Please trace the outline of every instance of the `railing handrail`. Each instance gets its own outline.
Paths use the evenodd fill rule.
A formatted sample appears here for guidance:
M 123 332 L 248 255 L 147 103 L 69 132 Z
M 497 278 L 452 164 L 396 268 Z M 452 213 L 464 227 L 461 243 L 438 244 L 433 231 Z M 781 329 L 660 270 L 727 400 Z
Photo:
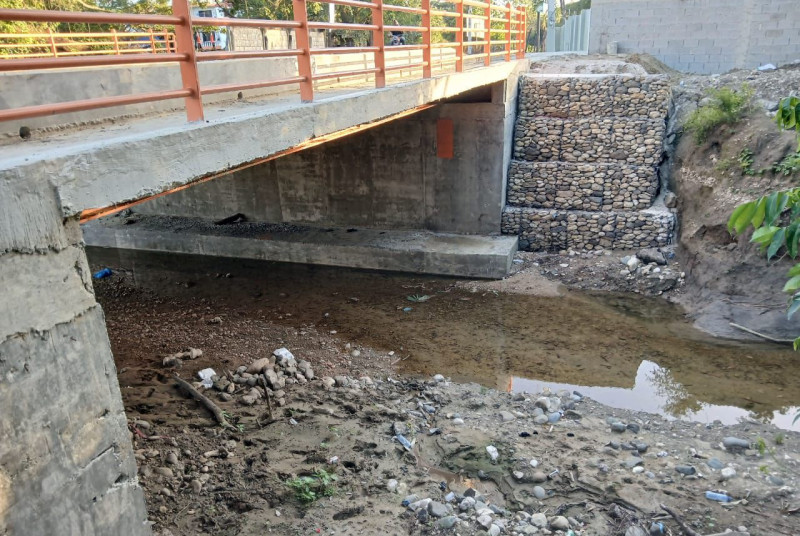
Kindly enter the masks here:
M 0 59 L 0 73 L 5 71 L 176 62 L 180 65 L 182 88 L 168 91 L 90 99 L 48 105 L 44 104 L 0 111 L 0 121 L 184 97 L 189 122 L 203 119 L 202 95 L 299 83 L 301 101 L 313 101 L 314 81 L 359 76 L 373 76 L 377 88 L 384 88 L 387 71 L 421 69 L 423 78 L 431 78 L 431 50 L 440 49 L 438 64 L 455 63 L 456 72 L 463 71 L 465 58 L 481 59 L 489 66 L 493 57 L 503 56 L 506 61 L 525 56 L 526 14 L 523 8 L 477 0 L 443 0 L 439 3 L 453 6 L 454 11 L 433 8 L 430 0 L 420 0 L 420 7 L 394 5 L 382 0 L 317 0 L 325 3 L 367 9 L 371 12 L 371 23 L 347 23 L 308 21 L 307 0 L 293 0 L 294 20 L 276 20 L 192 17 L 189 0 L 172 0 L 173 15 L 143 15 L 122 13 L 0 9 L 0 21 L 168 26 L 174 27 L 174 34 L 165 30 L 141 32 L 103 32 L 0 34 L 0 39 L 43 37 L 49 41 L 42 44 L 19 44 L 27 48 L 49 48 L 49 53 L 23 53 L 16 59 Z M 249 52 L 220 51 L 197 54 L 195 27 L 238 27 L 286 29 L 295 31 L 296 48 L 283 50 L 261 50 Z M 280 79 L 200 86 L 197 63 L 201 62 L 248 58 L 271 58 L 296 57 L 298 74 Z M 340 54 L 357 53 L 372 54 L 374 67 L 319 73 L 312 73 L 311 56 L 335 53 L 331 48 L 311 48 L 309 34 L 312 29 L 331 29 L 370 32 L 372 44 L 367 46 L 335 47 Z M 412 32 L 421 35 L 422 43 L 393 46 L 389 50 L 422 50 L 422 61 L 408 59 L 408 64 L 386 66 L 386 36 L 388 32 Z M 421 15 L 420 25 L 384 24 L 385 13 L 393 11 Z M 87 47 L 113 45 L 113 49 L 93 50 L 96 56 L 82 55 L 80 51 L 58 52 L 58 46 Z M 430 21 L 433 14 L 455 19 L 454 26 L 433 26 Z M 455 34 L 452 41 L 432 42 L 432 34 Z M 110 41 L 55 41 L 71 35 L 68 39 L 110 38 Z M 440 52 L 443 48 L 455 49 L 455 57 L 443 59 Z M 483 20 L 477 27 L 464 27 L 464 19 Z M 149 42 L 151 53 L 129 47 Z M 466 36 L 482 35 L 480 40 L 469 41 Z M 503 23 L 504 28 L 492 28 L 492 22 Z M 148 40 L 131 41 L 134 36 L 144 37 Z M 464 6 L 470 6 L 472 13 L 465 13 Z M 8 58 L 12 55 L 0 54 L 0 58 Z

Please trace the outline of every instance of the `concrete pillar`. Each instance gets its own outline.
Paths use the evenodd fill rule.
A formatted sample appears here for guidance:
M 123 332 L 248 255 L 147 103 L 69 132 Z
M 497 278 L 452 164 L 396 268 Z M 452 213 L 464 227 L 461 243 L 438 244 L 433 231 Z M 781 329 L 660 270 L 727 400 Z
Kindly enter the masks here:
M 77 218 L 63 219 L 56 191 L 45 177 L 21 176 L 11 171 L 0 171 L 0 325 L 0 535 L 150 535 L 142 489 L 138 486 L 136 466 L 102 311 L 96 303 Z

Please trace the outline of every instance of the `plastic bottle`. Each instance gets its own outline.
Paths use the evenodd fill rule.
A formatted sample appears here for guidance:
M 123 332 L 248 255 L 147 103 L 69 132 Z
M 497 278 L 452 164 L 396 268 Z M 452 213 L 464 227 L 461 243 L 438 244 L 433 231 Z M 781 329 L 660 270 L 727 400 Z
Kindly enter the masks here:
M 407 440 L 404 436 L 400 435 L 393 436 L 407 451 L 411 451 L 413 447 L 412 443 Z
M 113 272 L 110 268 L 105 268 L 101 270 L 94 273 L 93 276 L 94 279 L 100 279 L 111 276 Z
M 705 495 L 707 499 L 720 502 L 732 502 L 733 498 L 723 493 L 719 493 L 710 491 L 706 491 Z

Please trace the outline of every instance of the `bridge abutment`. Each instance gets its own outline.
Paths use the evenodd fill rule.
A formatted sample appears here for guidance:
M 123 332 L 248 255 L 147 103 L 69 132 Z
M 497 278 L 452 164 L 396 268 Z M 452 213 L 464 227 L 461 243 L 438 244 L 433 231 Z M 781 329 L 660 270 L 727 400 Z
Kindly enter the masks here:
M 136 466 L 102 310 L 95 300 L 77 217 L 63 219 L 56 190 L 45 177 L 6 173 L 0 176 L 0 286 L 3 290 L 5 312 L 0 318 L 0 409 L 0 533 L 21 534 L 118 535 L 150 535 L 142 489 L 138 486 Z

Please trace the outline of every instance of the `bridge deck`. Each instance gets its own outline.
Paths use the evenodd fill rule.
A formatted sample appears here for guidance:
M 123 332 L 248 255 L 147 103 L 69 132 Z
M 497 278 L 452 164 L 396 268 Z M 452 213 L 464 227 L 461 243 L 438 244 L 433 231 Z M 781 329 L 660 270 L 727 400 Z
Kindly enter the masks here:
M 172 114 L 52 134 L 45 140 L 30 140 L 0 147 L 0 176 L 16 176 L 49 183 L 58 191 L 64 217 L 76 215 L 85 210 L 105 207 L 158 194 L 207 176 L 275 155 L 326 136 L 346 133 L 360 126 L 416 110 L 476 88 L 507 80 L 511 75 L 528 69 L 527 59 L 508 63 L 499 63 L 477 70 L 412 81 L 384 88 L 356 91 L 339 89 L 320 95 L 314 103 L 298 103 L 296 96 L 274 98 L 257 104 L 237 103 L 209 110 L 204 122 L 188 123 Z

